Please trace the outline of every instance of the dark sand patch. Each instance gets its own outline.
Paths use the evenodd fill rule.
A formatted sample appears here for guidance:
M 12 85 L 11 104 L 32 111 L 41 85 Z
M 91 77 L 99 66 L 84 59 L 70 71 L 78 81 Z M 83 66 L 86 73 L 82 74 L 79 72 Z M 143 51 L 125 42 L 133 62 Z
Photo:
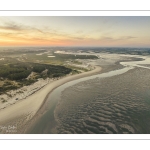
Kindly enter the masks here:
M 118 76 L 114 76 L 109 78 L 98 79 L 98 78 L 87 81 L 82 82 L 75 85 L 64 90 L 62 94 L 61 99 L 55 110 L 55 117 L 57 121 L 56 133 L 68 133 L 66 132 L 73 133 L 150 133 L 150 104 L 149 97 L 150 85 L 149 78 L 150 70 L 141 68 L 136 68 Z

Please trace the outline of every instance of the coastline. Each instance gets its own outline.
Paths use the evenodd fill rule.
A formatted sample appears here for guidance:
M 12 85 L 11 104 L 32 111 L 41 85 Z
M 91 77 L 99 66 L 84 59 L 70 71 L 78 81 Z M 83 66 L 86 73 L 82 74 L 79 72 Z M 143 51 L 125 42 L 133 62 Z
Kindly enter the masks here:
M 24 127 L 24 123 L 25 124 L 33 118 L 41 108 L 45 102 L 47 98 L 48 95 L 56 88 L 67 82 L 81 78 L 99 73 L 102 69 L 101 67 L 97 66 L 94 67 L 96 68 L 90 71 L 77 74 L 73 75 L 64 77 L 58 80 L 53 81 L 49 83 L 42 88 L 41 89 L 25 99 L 19 101 L 13 105 L 11 105 L 2 110 L 0 110 L 0 125 L 3 126 L 17 126 L 17 133 L 21 133 L 19 131 Z M 6 133 L 7 132 L 2 130 L 2 133 Z

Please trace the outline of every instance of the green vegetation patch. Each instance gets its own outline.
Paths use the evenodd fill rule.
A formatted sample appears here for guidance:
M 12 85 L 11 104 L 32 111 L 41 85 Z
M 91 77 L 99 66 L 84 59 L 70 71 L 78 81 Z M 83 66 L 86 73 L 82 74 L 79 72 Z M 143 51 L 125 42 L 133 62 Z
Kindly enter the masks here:
M 32 71 L 25 66 L 18 64 L 13 64 L 15 65 L 11 64 L 6 65 L 8 66 L 4 65 L 0 65 L 0 77 L 9 79 L 10 80 L 20 80 L 27 77 L 31 72 Z
M 37 73 L 41 73 L 45 70 L 47 70 L 47 76 L 50 77 L 63 76 L 70 73 L 72 70 L 72 69 L 64 67 L 65 66 L 53 65 L 41 64 L 37 64 L 33 67 L 33 71 Z
M 37 81 L 38 78 L 42 78 L 44 79 L 48 77 L 52 78 L 57 77 L 65 76 L 65 75 L 70 73 L 71 71 L 72 73 L 72 69 L 68 68 L 64 66 L 57 65 L 53 65 L 34 63 L 18 62 L 14 62 L 16 63 L 4 65 L 6 64 L 0 64 L 0 80 L 4 83 L 0 85 L 0 94 L 2 94 L 10 90 L 12 90 L 16 89 L 25 85 L 29 85 Z M 30 75 L 31 77 L 28 76 Z

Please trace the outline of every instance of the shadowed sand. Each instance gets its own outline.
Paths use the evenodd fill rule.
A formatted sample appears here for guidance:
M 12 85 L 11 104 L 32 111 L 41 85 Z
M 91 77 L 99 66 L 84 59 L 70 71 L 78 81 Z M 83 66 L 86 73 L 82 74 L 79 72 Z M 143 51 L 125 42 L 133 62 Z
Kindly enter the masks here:
M 52 82 L 48 84 L 38 91 L 25 99 L 18 101 L 17 103 L 10 106 L 2 110 L 0 110 L 0 125 L 2 126 L 6 126 L 13 125 L 17 126 L 17 130 L 16 133 L 20 133 L 21 128 L 23 128 L 27 121 L 29 121 L 36 113 L 40 108 L 44 102 L 44 101 L 49 93 L 51 92 L 57 87 L 65 83 L 76 79 L 95 74 L 101 71 L 101 67 L 96 66 L 95 69 L 90 71 L 79 74 L 74 75 L 65 77 L 58 80 Z M 2 129 L 2 131 L 0 131 L 0 133 L 6 133 L 6 131 Z
M 137 67 L 122 74 L 113 76 L 108 78 L 95 78 L 81 82 L 67 88 L 61 93 L 61 97 L 55 108 L 54 117 L 55 115 L 56 124 L 54 133 L 61 134 L 97 134 L 117 134 L 115 133 L 122 134 L 149 134 L 150 132 L 150 85 L 149 79 L 150 69 L 140 68 L 142 67 Z M 49 131 L 50 129 L 48 125 Z

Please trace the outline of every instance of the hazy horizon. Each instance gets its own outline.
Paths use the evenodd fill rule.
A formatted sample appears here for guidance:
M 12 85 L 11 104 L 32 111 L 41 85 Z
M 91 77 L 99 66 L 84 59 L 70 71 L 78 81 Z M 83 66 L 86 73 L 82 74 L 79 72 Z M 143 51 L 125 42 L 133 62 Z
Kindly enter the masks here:
M 13 16 L 9 17 L 5 16 L 0 18 L 0 47 L 38 47 L 36 46 L 45 47 L 49 46 L 54 47 L 112 47 L 139 48 L 137 47 L 144 48 L 150 48 L 150 32 L 149 28 L 150 24 L 150 17 L 146 16 L 103 16 L 68 16 L 63 17 L 57 16 L 26 16 Z
M 113 46 L 115 47 L 111 46 L 109 47 L 107 46 L 103 47 L 105 46 L 0 46 L 0 48 L 8 48 L 6 47 L 11 48 L 23 48 L 27 47 L 25 48 L 31 47 L 35 48 L 33 47 L 37 48 L 35 47 L 44 48 L 58 48 L 56 47 L 61 48 L 66 48 L 64 47 L 69 48 L 129 48 L 134 49 L 132 48 L 139 49 L 137 48 L 146 49 L 150 49 L 150 45 L 149 47 L 126 47 L 128 46 L 125 47 L 121 46 L 123 47 L 119 46 L 118 47 L 116 46 L 117 47 Z

